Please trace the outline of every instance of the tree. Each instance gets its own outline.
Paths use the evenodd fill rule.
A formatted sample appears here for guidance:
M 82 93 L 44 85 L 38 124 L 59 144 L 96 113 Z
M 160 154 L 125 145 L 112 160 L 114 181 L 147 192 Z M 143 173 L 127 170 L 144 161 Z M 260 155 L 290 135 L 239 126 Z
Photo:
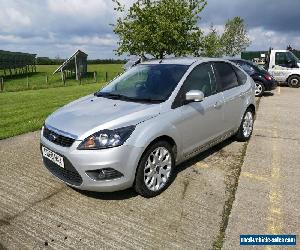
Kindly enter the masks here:
M 244 21 L 241 17 L 234 17 L 233 19 L 229 19 L 226 23 L 224 32 L 221 38 L 222 47 L 224 54 L 225 55 L 230 56 L 234 56 L 239 54 L 247 48 L 250 44 L 251 43 L 249 38 L 247 34 L 247 30 Z
M 150 55 L 156 58 L 163 58 L 167 55 L 181 56 L 188 55 L 200 55 L 202 32 L 197 24 L 200 19 L 199 15 L 206 5 L 206 0 L 137 0 L 129 9 L 127 13 L 125 7 L 121 5 L 118 0 L 113 0 L 116 4 L 115 10 L 124 17 L 119 17 L 114 27 L 114 31 L 119 37 L 118 48 L 116 51 L 118 55 L 126 53 L 139 56 Z
M 201 54 L 202 56 L 211 57 L 218 57 L 222 56 L 222 52 L 221 49 L 222 47 L 221 40 L 220 36 L 217 31 L 214 27 L 215 26 L 211 25 L 209 33 L 205 36 L 202 42 L 202 46 L 203 48 Z

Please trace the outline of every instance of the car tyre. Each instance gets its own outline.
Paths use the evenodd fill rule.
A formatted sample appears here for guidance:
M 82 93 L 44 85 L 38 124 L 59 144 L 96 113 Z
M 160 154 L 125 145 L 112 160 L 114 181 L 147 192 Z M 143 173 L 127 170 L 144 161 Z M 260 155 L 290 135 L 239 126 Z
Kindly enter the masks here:
M 289 87 L 295 88 L 299 88 L 300 86 L 300 77 L 295 75 L 296 76 L 292 76 L 288 79 L 288 83 Z
M 171 145 L 167 142 L 163 141 L 160 141 L 155 143 L 148 147 L 142 156 L 139 164 L 137 169 L 134 187 L 137 193 L 144 197 L 149 198 L 156 196 L 163 192 L 172 182 L 175 163 L 175 158 L 173 150 Z
M 264 84 L 260 82 L 256 81 L 258 82 L 255 82 L 255 96 L 257 97 L 261 97 L 263 94 L 265 90 Z
M 244 142 L 249 140 L 251 136 L 253 131 L 254 117 L 254 113 L 252 109 L 248 108 L 245 113 L 237 133 L 236 132 L 236 137 L 238 141 Z

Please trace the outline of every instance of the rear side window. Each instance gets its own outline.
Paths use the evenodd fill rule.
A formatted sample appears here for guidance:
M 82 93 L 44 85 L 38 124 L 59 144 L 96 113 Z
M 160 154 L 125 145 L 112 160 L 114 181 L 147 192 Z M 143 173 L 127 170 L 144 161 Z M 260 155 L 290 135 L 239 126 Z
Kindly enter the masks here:
M 238 79 L 239 85 L 242 85 L 246 83 L 247 79 L 247 78 L 246 74 L 236 67 L 234 66 L 232 66 L 234 69 Z
M 217 72 L 222 88 L 223 91 L 239 86 L 239 83 L 236 74 L 233 69 L 233 68 L 230 64 L 222 62 L 216 62 L 215 64 L 215 68 Z

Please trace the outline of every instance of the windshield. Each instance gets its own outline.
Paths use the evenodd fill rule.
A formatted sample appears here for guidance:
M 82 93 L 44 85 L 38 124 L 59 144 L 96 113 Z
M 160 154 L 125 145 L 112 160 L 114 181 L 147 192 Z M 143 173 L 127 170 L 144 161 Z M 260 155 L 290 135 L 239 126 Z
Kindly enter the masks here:
M 249 61 L 249 65 L 250 64 L 255 68 L 256 68 L 257 71 L 264 73 L 266 73 L 266 69 L 262 66 L 253 62 Z
M 95 94 L 99 96 L 110 98 L 120 99 L 132 101 L 157 102 L 162 102 L 168 99 L 182 77 L 189 67 L 190 66 L 184 65 L 162 64 L 145 65 L 143 64 L 134 67 L 115 79 L 106 86 L 101 90 Z
M 293 61 L 298 62 L 296 63 L 300 63 L 300 61 L 293 53 L 289 51 L 288 53 L 287 51 L 287 59 Z

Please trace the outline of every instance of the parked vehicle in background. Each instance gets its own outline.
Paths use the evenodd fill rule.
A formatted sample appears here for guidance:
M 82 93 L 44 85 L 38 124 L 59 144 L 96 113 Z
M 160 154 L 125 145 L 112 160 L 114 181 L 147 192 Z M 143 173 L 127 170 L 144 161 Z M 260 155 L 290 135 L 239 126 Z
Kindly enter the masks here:
M 41 132 L 41 150 L 44 164 L 51 173 L 69 185 L 79 189 L 108 192 L 125 189 L 133 186 L 138 193 L 145 197 L 153 197 L 164 191 L 170 184 L 174 175 L 174 169 L 176 165 L 234 135 L 241 141 L 249 140 L 252 133 L 256 107 L 255 100 L 255 85 L 252 79 L 242 70 L 229 61 L 220 59 L 175 58 L 151 61 L 142 63 L 130 69 L 93 95 L 89 95 L 71 103 L 58 110 L 47 118 Z
M 265 64 L 265 59 L 263 58 L 255 58 L 252 60 L 255 64 L 264 66 Z
M 142 57 L 133 57 L 128 60 L 123 67 L 124 69 L 124 71 L 126 71 L 135 66 L 141 63 L 142 62 L 146 61 L 148 59 L 144 56 Z
M 254 81 L 256 86 L 255 89 L 255 96 L 259 97 L 262 96 L 265 91 L 269 91 L 274 90 L 277 86 L 277 82 L 263 67 L 258 65 L 253 62 L 247 60 L 239 59 L 230 59 L 230 61 L 234 62 L 250 75 Z
M 287 83 L 291 87 L 296 88 L 300 87 L 300 62 L 299 60 L 291 51 L 287 50 L 273 50 L 272 48 L 267 56 L 266 64 L 266 68 L 268 71 L 278 82 L 283 83 Z

